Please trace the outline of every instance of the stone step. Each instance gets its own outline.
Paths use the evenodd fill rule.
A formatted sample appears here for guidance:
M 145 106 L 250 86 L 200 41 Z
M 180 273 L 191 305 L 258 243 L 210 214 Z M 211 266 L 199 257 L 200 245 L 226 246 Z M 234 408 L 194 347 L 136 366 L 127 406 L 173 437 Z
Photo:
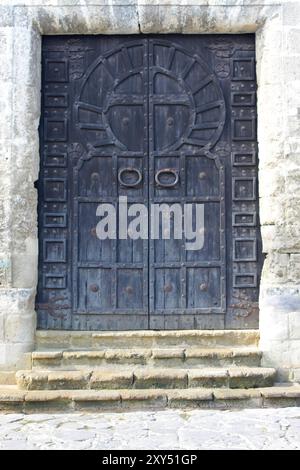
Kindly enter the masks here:
M 189 347 L 208 348 L 241 347 L 245 346 L 252 347 L 257 347 L 259 339 L 259 330 L 202 330 L 158 331 L 151 330 L 135 331 L 98 332 L 84 331 L 72 331 L 39 330 L 36 335 L 36 339 L 37 349 L 61 349 L 65 350 L 84 349 L 104 350 L 114 348 L 118 349 L 123 348 L 127 349 L 129 344 L 131 348 L 143 348 L 172 347 Z
M 241 366 L 256 367 L 260 366 L 261 360 L 261 352 L 255 348 L 194 348 L 164 348 L 144 349 L 140 348 L 130 349 L 112 349 L 92 351 L 50 351 L 36 351 L 32 353 L 32 367 L 34 370 L 43 369 L 53 369 L 76 370 L 89 368 L 110 367 L 124 365 L 128 366 L 133 365 L 156 367 L 194 368 L 211 367 Z
M 225 387 L 234 389 L 237 388 L 246 388 L 265 387 L 272 386 L 274 382 L 276 373 L 275 369 L 271 368 L 252 368 L 246 367 L 187 369 L 163 368 L 165 369 L 141 367 L 128 369 L 124 368 L 120 371 L 106 369 L 73 371 L 34 371 L 30 370 L 20 371 L 16 372 L 16 379 L 19 389 L 28 390 L 47 390 L 92 389 L 96 390 L 107 389 L 113 390 L 118 389 L 154 389 L 158 388 L 177 389 L 193 388 L 198 387 L 208 388 Z
M 9 385 L 15 385 L 16 383 L 16 378 L 15 376 L 16 372 L 12 370 L 5 371 L 3 370 L 1 371 L 0 372 L 0 388 L 3 384 L 4 386 Z
M 155 390 L 151 389 L 137 390 L 132 389 L 110 390 L 60 390 L 22 391 L 13 386 L 0 387 L 0 411 L 20 413 L 59 411 L 64 412 L 85 411 L 129 411 L 133 409 L 151 409 L 178 408 L 189 409 L 193 408 L 216 409 L 256 408 L 300 406 L 300 385 L 288 386 L 281 385 L 272 387 L 251 389 L 232 389 L 216 388 L 211 390 L 204 388 Z

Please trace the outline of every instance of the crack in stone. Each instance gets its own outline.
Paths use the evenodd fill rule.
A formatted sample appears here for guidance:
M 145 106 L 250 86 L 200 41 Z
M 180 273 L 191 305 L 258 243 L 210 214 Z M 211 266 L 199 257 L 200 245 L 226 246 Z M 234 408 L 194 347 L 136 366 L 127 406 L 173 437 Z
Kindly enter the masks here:
M 287 433 L 292 424 L 288 423 L 282 423 L 282 422 L 280 419 L 278 422 L 280 430 L 281 438 L 282 439 L 286 442 L 288 446 L 294 445 L 294 443 L 288 438 Z
M 142 34 L 141 26 L 140 22 L 139 11 L 139 7 L 137 3 L 136 7 L 136 11 L 137 21 L 139 34 Z

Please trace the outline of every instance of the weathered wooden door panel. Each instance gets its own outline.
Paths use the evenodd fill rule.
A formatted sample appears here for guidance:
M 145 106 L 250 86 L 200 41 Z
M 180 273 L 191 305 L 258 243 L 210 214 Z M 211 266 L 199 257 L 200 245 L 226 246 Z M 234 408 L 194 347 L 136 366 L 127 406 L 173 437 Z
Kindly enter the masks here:
M 89 152 L 82 155 L 73 167 L 74 188 L 79 187 L 78 196 L 74 193 L 74 212 L 75 218 L 81 204 L 87 206 L 80 212 L 84 215 L 78 222 L 78 237 L 74 244 L 73 259 L 73 282 L 78 279 L 78 285 L 74 290 L 73 315 L 86 315 L 91 328 L 110 329 L 112 315 L 120 315 L 120 327 L 124 329 L 134 328 L 136 323 L 135 317 L 139 316 L 139 328 L 148 328 L 148 242 L 141 240 L 99 240 L 96 231 L 96 211 L 99 204 L 114 204 L 117 213 L 118 196 L 127 196 L 129 208 L 131 203 L 147 203 L 148 186 L 147 181 L 148 156 L 147 151 L 147 78 L 147 40 L 133 42 L 129 46 L 119 45 L 96 59 L 86 71 L 75 99 L 77 115 L 76 123 L 82 132 Z M 81 249 L 86 256 L 81 257 Z
M 262 261 L 258 214 L 256 122 L 256 97 L 254 35 L 195 36 L 112 36 L 45 37 L 43 41 L 43 84 L 42 117 L 40 128 L 41 144 L 41 167 L 39 185 L 39 227 L 40 249 L 37 307 L 39 328 L 76 329 L 123 329 L 250 328 L 258 326 L 258 288 Z M 97 207 L 101 204 L 112 204 L 118 214 L 119 196 L 127 198 L 127 210 L 136 203 L 145 205 L 149 210 L 149 231 L 155 227 L 150 208 L 156 204 L 173 206 L 169 227 L 163 214 L 157 226 L 159 238 L 146 240 L 120 237 L 120 221 L 116 226 L 116 239 L 99 240 L 97 233 Z M 185 205 L 203 205 L 203 245 L 188 251 L 185 238 L 177 238 L 181 210 L 185 217 Z M 197 228 L 193 211 L 192 230 Z M 172 238 L 165 239 L 169 229 Z
M 150 183 L 150 201 L 156 204 L 163 203 L 180 205 L 183 214 L 186 204 L 204 204 L 204 247 L 188 252 L 185 240 L 169 240 L 159 239 L 150 241 L 150 325 L 156 328 L 164 328 L 167 320 L 169 327 L 176 328 L 186 322 L 187 327 L 200 326 L 204 315 L 211 315 L 211 322 L 215 321 L 215 327 L 224 327 L 225 299 L 225 260 L 224 167 L 217 156 L 209 151 L 223 129 L 225 121 L 225 104 L 220 84 L 205 62 L 197 55 L 175 42 L 158 39 L 150 39 L 149 48 L 149 129 Z M 174 225 L 181 223 L 174 213 Z

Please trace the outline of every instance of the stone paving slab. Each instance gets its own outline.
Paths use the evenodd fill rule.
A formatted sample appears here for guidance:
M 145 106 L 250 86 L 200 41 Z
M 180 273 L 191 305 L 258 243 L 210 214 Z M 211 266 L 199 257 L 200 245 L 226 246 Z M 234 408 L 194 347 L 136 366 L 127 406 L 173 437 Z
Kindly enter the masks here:
M 163 450 L 234 449 L 246 449 L 250 450 L 261 449 L 288 449 L 295 450 L 300 449 L 300 408 L 270 409 L 249 409 L 238 411 L 223 411 L 199 410 L 187 411 L 177 410 L 155 411 L 140 411 L 124 413 L 109 413 L 39 414 L 0 414 L 0 450 L 9 449 L 41 450 L 52 449 L 75 449 L 106 450 L 127 449 Z

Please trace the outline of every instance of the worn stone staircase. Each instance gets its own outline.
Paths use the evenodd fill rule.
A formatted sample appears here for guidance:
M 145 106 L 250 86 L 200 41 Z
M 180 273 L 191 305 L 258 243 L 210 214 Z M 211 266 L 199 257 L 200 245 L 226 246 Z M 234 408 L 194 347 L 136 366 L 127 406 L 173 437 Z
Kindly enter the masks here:
M 20 409 L 25 412 L 40 409 L 86 410 L 95 409 L 127 409 L 147 407 L 202 407 L 207 408 L 254 407 L 283 405 L 294 406 L 300 404 L 300 386 L 274 386 L 276 379 L 276 369 L 261 367 L 261 353 L 258 348 L 258 330 L 194 331 L 183 331 L 79 332 L 49 331 L 37 331 L 37 347 L 30 357 L 30 368 L 18 371 L 15 376 L 16 384 L 0 388 L 0 409 Z

